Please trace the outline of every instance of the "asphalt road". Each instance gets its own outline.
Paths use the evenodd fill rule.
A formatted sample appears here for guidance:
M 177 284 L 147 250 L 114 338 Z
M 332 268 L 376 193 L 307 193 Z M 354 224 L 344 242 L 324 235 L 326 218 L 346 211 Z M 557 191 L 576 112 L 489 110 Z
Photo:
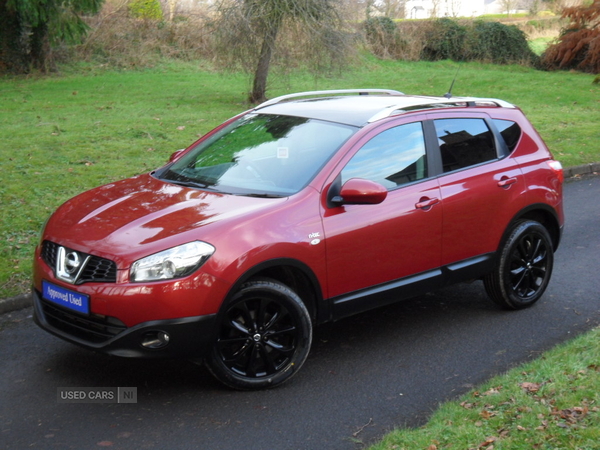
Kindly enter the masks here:
M 544 297 L 532 309 L 516 312 L 501 311 L 486 297 L 481 282 L 447 288 L 442 291 L 316 328 L 311 355 L 300 373 L 289 384 L 263 392 L 235 392 L 219 386 L 204 368 L 185 361 L 145 361 L 120 359 L 97 354 L 75 347 L 38 329 L 31 320 L 31 308 L 0 316 L 0 448 L 15 449 L 33 448 L 122 449 L 130 448 L 185 449 L 310 449 L 321 450 L 356 449 L 375 440 L 394 427 L 421 425 L 440 402 L 453 398 L 488 378 L 540 355 L 545 350 L 600 323 L 600 177 L 594 176 L 567 183 L 565 190 L 567 225 L 563 241 L 556 255 L 554 276 Z M 57 387 L 137 387 L 138 396 L 136 404 L 66 404 L 57 402 Z

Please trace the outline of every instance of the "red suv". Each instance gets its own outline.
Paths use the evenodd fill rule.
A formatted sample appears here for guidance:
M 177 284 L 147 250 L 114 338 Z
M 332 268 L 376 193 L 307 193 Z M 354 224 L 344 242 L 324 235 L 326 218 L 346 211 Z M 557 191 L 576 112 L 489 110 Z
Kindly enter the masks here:
M 298 371 L 308 356 L 313 326 L 459 282 L 481 278 L 489 297 L 504 308 L 521 309 L 536 303 L 548 285 L 563 226 L 562 169 L 518 107 L 497 99 L 412 96 L 393 91 L 371 89 L 311 92 L 278 97 L 229 120 L 187 148 L 174 154 L 166 166 L 148 173 L 93 189 L 66 202 L 49 218 L 35 255 L 33 296 L 36 322 L 44 329 L 68 341 L 106 353 L 128 357 L 203 357 L 210 371 L 224 384 L 241 390 L 278 386 Z

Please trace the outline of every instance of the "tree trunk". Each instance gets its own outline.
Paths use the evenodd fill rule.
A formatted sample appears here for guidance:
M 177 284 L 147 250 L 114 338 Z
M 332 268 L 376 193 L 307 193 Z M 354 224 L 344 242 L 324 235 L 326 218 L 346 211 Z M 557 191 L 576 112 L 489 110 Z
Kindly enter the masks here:
M 33 67 L 43 72 L 47 72 L 54 68 L 53 62 L 50 60 L 51 52 L 48 29 L 48 25 L 45 21 L 36 26 L 37 27 L 32 28 L 31 39 L 31 52 L 30 54 Z
M 257 67 L 254 78 L 252 92 L 250 93 L 249 100 L 252 103 L 258 103 L 266 101 L 267 80 L 270 66 L 271 59 L 277 36 L 281 23 L 281 18 L 278 18 L 271 23 L 266 25 L 265 35 L 263 41 Z
M 177 4 L 177 0 L 168 0 L 168 9 L 169 14 L 168 19 L 169 23 L 172 23 L 174 18 L 174 15 L 176 10 Z
M 27 73 L 29 69 L 27 54 L 27 48 L 23 45 L 26 41 L 23 31 L 23 25 L 17 13 L 8 9 L 6 0 L 0 0 L 0 73 L 14 73 L 18 74 Z

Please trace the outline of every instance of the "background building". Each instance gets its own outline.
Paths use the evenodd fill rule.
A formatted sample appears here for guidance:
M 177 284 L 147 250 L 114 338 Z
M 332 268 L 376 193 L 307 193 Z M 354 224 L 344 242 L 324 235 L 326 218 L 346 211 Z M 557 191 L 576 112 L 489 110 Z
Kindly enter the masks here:
M 475 17 L 487 14 L 496 14 L 505 13 L 508 5 L 510 9 L 510 0 L 407 0 L 405 4 L 405 17 L 412 19 L 424 19 L 434 17 Z

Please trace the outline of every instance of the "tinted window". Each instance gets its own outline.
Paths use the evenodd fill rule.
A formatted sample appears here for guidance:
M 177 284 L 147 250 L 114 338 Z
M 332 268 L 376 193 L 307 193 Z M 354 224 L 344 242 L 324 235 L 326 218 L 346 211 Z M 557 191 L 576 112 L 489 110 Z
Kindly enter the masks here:
M 520 126 L 516 123 L 511 121 L 506 120 L 494 119 L 494 124 L 498 129 L 506 144 L 510 153 L 514 150 L 521 136 L 521 130 Z
M 441 119 L 434 122 L 441 154 L 444 172 L 448 172 L 479 164 L 490 160 L 497 159 L 497 153 L 495 148 L 493 135 L 486 123 L 483 119 Z
M 342 183 L 352 178 L 362 178 L 377 182 L 389 189 L 427 177 L 427 168 L 423 130 L 421 123 L 417 122 L 400 126 L 384 131 L 372 139 L 357 152 L 342 172 Z

